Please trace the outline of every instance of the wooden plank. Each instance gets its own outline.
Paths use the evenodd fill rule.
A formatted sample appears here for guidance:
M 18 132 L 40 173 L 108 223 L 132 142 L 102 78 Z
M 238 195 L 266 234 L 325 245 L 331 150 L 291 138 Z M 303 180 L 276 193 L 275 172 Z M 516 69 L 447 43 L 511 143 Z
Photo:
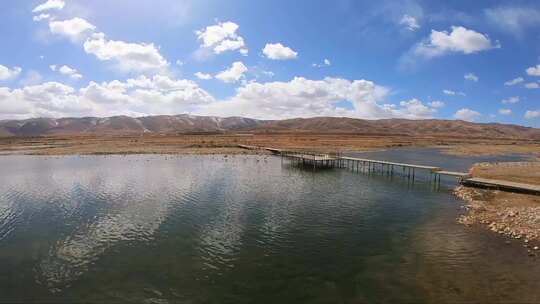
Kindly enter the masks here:
M 456 177 L 465 178 L 470 177 L 470 174 L 465 172 L 461 172 L 447 171 L 435 171 L 434 173 L 442 175 L 452 176 Z
M 400 163 L 384 161 L 368 159 L 357 158 L 347 157 L 340 157 L 343 159 L 347 160 L 360 161 L 373 163 L 398 166 L 414 168 L 418 169 L 422 169 L 434 171 L 440 171 L 441 168 L 433 166 L 428 166 L 412 164 Z
M 507 191 L 525 193 L 540 195 L 540 186 L 536 185 L 521 183 L 500 180 L 481 178 L 476 177 L 474 178 L 469 178 L 462 180 L 462 184 L 466 186 L 480 187 L 493 189 L 497 189 Z

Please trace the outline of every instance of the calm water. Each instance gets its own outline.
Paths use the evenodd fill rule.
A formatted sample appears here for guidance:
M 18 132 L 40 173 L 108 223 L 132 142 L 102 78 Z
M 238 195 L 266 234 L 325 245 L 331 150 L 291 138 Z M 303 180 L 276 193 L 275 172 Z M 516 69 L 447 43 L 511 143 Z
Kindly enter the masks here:
M 282 163 L 280 158 L 267 156 L 116 156 L 58 157 L 6 156 L 0 159 L 0 302 L 259 303 L 377 303 L 416 302 L 429 303 L 452 302 L 540 302 L 540 262 L 528 257 L 520 243 L 506 244 L 504 239 L 480 229 L 465 228 L 455 223 L 461 205 L 445 187 L 437 191 L 427 182 L 410 183 L 403 179 L 364 175 L 341 169 L 319 171 L 301 170 Z M 444 162 L 444 156 L 434 156 Z

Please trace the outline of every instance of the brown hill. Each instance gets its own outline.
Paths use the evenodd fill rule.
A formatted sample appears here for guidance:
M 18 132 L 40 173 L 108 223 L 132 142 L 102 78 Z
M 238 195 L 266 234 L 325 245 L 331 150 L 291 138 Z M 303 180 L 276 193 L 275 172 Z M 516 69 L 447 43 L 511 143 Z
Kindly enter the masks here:
M 282 120 L 268 121 L 239 117 L 230 117 L 196 116 L 184 115 L 171 115 L 151 116 L 135 118 L 124 116 L 119 116 L 104 118 L 89 117 L 81 118 L 64 118 L 56 119 L 46 118 L 0 121 L 0 136 L 36 136 L 59 135 L 96 134 L 170 133 L 219 132 L 244 131 L 261 133 L 274 132 L 345 133 L 376 135 L 427 136 L 502 138 L 540 140 L 540 129 L 520 126 L 494 123 L 481 124 L 456 120 L 416 120 L 396 119 L 368 120 L 340 117 L 328 117 L 302 118 Z
M 340 117 L 318 117 L 302 119 L 301 118 L 267 122 L 260 125 L 257 129 L 268 131 L 281 131 L 312 132 L 339 133 L 373 134 L 390 135 L 419 136 L 435 136 L 468 137 L 505 138 L 528 139 L 540 140 L 540 129 L 521 126 L 495 123 L 475 123 L 458 120 L 439 120 L 435 119 L 419 120 L 397 119 L 365 120 Z

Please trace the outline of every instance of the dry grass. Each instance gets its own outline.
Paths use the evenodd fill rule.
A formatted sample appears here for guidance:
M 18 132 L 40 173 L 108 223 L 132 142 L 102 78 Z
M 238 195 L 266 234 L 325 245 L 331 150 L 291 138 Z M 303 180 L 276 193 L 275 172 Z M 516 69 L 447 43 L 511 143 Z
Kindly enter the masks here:
M 29 154 L 52 155 L 79 154 L 142 154 L 147 153 L 170 154 L 188 154 L 193 153 L 204 154 L 227 153 L 254 153 L 237 148 L 238 144 L 252 145 L 290 149 L 301 149 L 332 152 L 343 151 L 363 151 L 403 147 L 442 147 L 446 153 L 467 155 L 492 154 L 522 154 L 526 153 L 540 155 L 540 144 L 524 141 L 518 142 L 506 140 L 493 140 L 450 138 L 417 137 L 377 136 L 366 136 L 350 134 L 278 133 L 276 134 L 215 134 L 193 135 L 103 135 L 59 136 L 28 138 L 6 138 L 0 139 L 0 154 Z
M 536 161 L 532 162 L 515 162 L 493 163 L 483 163 L 475 165 L 472 169 L 471 172 L 473 176 L 478 177 L 524 183 L 540 185 L 540 162 Z

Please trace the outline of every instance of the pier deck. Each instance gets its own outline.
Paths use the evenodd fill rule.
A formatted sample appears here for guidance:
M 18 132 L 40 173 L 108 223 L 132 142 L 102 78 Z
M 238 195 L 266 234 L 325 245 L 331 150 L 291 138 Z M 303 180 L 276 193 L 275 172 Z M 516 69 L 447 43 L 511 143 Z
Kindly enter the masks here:
M 435 171 L 437 171 L 441 169 L 439 167 L 410 164 L 393 162 L 377 160 L 369 159 L 358 158 L 348 157 L 341 157 L 341 159 L 346 160 L 364 162 L 374 163 L 378 164 L 394 166 L 401 167 L 405 167 L 419 169 Z
M 521 183 L 499 180 L 473 177 L 462 180 L 462 184 L 466 186 L 478 187 L 480 188 L 495 189 L 505 191 L 524 193 L 531 194 L 540 195 L 540 186 L 536 185 Z
M 341 168 L 348 168 L 354 170 L 365 172 L 380 172 L 392 175 L 398 172 L 395 167 L 403 169 L 401 175 L 413 180 L 415 179 L 415 171 L 420 170 L 427 171 L 435 182 L 440 184 L 441 176 L 456 177 L 462 185 L 473 187 L 495 189 L 505 191 L 540 195 L 540 185 L 535 185 L 499 180 L 471 177 L 470 173 L 443 170 L 439 167 L 386 161 L 351 157 L 344 157 L 337 153 L 333 154 L 328 154 L 303 151 L 291 151 L 273 148 L 239 145 L 239 147 L 247 149 L 262 149 L 292 160 L 300 164 L 316 167 L 332 168 L 336 167 Z

